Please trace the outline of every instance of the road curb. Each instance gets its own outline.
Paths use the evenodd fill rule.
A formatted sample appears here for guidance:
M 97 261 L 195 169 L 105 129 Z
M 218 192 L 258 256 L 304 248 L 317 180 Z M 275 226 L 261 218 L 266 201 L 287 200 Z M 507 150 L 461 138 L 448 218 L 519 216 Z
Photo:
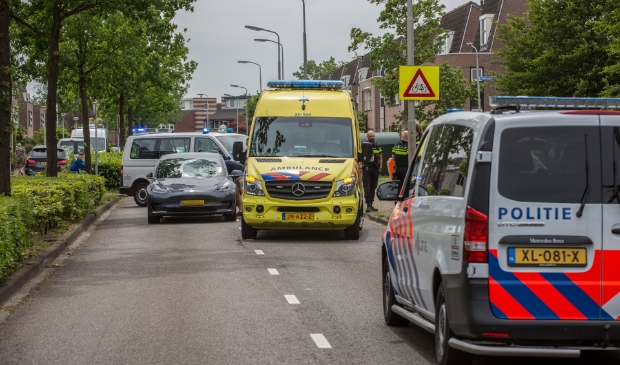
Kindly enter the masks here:
M 30 260 L 31 264 L 20 269 L 7 278 L 4 286 L 0 288 L 0 306 L 7 302 L 32 279 L 45 269 L 46 265 L 52 262 L 85 231 L 88 229 L 93 222 L 117 203 L 121 197 L 117 196 L 112 199 L 107 203 L 97 209 L 95 213 L 88 214 L 74 229 L 69 231 L 64 234 L 49 247 Z
M 371 214 L 366 214 L 366 217 L 371 220 L 376 222 L 379 223 L 386 225 L 388 224 L 388 220 L 384 218 L 378 217 Z

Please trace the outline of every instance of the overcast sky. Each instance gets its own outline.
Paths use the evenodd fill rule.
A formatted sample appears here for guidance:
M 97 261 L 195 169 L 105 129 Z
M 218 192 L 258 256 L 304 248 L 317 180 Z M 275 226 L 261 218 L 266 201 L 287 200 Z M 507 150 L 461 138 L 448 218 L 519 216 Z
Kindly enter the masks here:
M 219 98 L 224 94 L 241 95 L 245 90 L 229 86 L 234 84 L 246 87 L 251 94 L 259 90 L 259 67 L 251 64 L 237 64 L 238 60 L 252 61 L 261 65 L 264 89 L 268 80 L 277 79 L 277 44 L 256 42 L 254 38 L 266 38 L 276 40 L 276 34 L 245 29 L 246 24 L 278 32 L 284 51 L 284 79 L 293 79 L 292 75 L 303 63 L 303 9 L 301 0 L 197 0 L 194 4 L 194 12 L 183 12 L 178 14 L 175 21 L 181 31 L 186 28 L 186 38 L 189 38 L 189 59 L 196 61 L 198 65 L 186 97 L 195 97 L 200 93 Z M 376 20 L 382 8 L 372 4 L 367 0 L 306 0 L 307 60 L 323 61 L 332 56 L 339 60 L 350 61 L 355 55 L 347 51 L 350 41 L 350 30 L 355 27 L 377 34 L 382 33 Z M 439 0 L 450 11 L 468 0 Z M 364 50 L 358 50 L 359 54 L 364 54 Z

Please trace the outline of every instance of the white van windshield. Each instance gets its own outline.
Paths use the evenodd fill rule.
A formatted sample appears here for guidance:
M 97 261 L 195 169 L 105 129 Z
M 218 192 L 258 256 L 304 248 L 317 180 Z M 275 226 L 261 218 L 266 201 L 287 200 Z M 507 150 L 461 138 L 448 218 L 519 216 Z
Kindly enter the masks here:
M 261 117 L 255 119 L 250 149 L 250 156 L 333 157 L 353 157 L 353 143 L 352 120 L 348 118 L 292 117 Z

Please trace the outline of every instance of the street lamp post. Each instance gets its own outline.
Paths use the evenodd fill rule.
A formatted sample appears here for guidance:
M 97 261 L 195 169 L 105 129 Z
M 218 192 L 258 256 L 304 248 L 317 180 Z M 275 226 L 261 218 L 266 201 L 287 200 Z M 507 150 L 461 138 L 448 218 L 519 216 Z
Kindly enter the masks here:
M 408 145 L 411 146 L 408 150 L 408 161 L 411 163 L 415 154 L 415 151 L 417 132 L 415 117 L 415 101 L 409 99 L 407 102 L 408 113 L 407 118 L 407 128 L 409 132 L 408 137 Z M 415 38 L 414 29 L 413 6 L 412 0 L 407 0 L 407 28 L 406 32 L 407 40 L 407 65 L 413 66 L 415 62 L 414 54 L 415 56 L 414 47 Z
M 303 38 L 304 58 L 304 79 L 308 80 L 307 73 L 307 53 L 306 32 L 306 26 L 305 5 L 305 0 L 302 0 L 303 8 Z
M 262 94 L 262 71 L 261 66 L 257 63 L 250 61 L 236 61 L 239 63 L 245 64 L 250 63 L 258 66 L 259 68 L 259 83 L 260 81 L 259 89 Z
M 97 103 L 96 100 L 93 104 L 94 123 L 95 127 L 95 144 L 94 142 L 95 150 L 95 173 L 97 176 L 98 172 L 98 143 L 97 122 Z
M 476 54 L 476 71 L 477 79 L 476 77 L 477 86 L 478 106 L 478 111 L 481 112 L 481 103 L 480 82 L 480 70 L 478 62 L 478 51 L 476 47 L 474 46 L 472 42 L 468 42 L 467 45 L 468 45 L 474 49 Z
M 245 101 L 246 117 L 245 115 L 246 123 L 246 136 L 248 132 L 248 126 L 249 126 L 247 122 L 249 117 L 248 112 L 248 92 L 247 88 L 237 85 L 231 85 L 233 84 L 229 85 L 232 87 L 243 88 L 245 91 Z M 237 124 L 237 134 L 238 132 L 238 122 Z
M 256 31 L 264 31 L 276 34 L 278 40 L 278 44 L 279 46 L 277 50 L 278 54 L 278 79 L 281 79 L 281 71 L 280 52 L 280 39 L 279 34 L 273 31 L 258 27 L 252 26 L 247 26 L 246 24 L 245 28 L 248 29 Z
M 233 96 L 230 94 L 224 94 L 224 96 L 230 97 L 234 97 L 236 101 L 235 109 L 236 111 L 236 119 L 235 119 L 237 131 L 236 131 L 238 134 L 238 127 L 239 123 L 238 116 L 238 104 L 237 99 L 238 101 L 238 96 Z
M 260 42 L 271 42 L 279 45 L 279 49 L 281 54 L 281 58 L 282 62 L 281 67 L 281 77 L 284 78 L 284 60 L 283 45 L 281 44 L 279 44 L 275 41 L 268 39 L 254 39 L 255 41 Z

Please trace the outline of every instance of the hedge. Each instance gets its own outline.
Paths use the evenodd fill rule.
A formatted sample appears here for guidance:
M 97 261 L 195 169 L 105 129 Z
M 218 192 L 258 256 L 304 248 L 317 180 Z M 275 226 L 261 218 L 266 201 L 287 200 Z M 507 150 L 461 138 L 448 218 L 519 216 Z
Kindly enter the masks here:
M 50 178 L 42 176 L 28 177 L 11 177 L 12 191 L 12 197 L 0 196 L 0 279 L 20 261 L 25 258 L 27 249 L 32 246 L 32 235 L 37 232 L 46 233 L 48 227 L 56 226 L 59 222 L 73 222 L 82 218 L 97 207 L 105 191 L 105 181 L 103 177 L 84 174 L 74 174 L 64 173 L 55 178 Z
M 122 153 L 118 152 L 107 152 L 103 153 L 98 153 L 98 173 L 105 178 L 105 186 L 107 190 L 114 190 L 118 191 L 120 187 L 121 183 L 121 178 L 120 174 L 122 161 Z M 94 155 L 92 159 L 93 163 L 93 170 L 94 168 Z

